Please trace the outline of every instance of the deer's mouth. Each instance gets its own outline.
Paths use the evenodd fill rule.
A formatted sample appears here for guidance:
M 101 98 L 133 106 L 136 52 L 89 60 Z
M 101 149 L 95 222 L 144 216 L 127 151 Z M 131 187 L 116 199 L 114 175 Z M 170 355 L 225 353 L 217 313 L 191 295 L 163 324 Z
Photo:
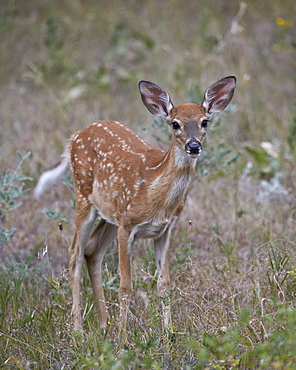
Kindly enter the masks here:
M 201 152 L 196 154 L 190 153 L 186 151 L 186 152 L 190 158 L 195 159 L 199 157 L 201 153 Z

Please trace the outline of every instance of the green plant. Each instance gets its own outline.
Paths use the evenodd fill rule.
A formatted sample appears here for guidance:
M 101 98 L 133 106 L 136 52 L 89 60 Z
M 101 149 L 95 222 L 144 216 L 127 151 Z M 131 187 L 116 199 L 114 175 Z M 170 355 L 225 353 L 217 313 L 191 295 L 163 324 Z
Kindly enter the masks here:
M 59 211 L 58 210 L 54 210 L 50 208 L 47 208 L 43 210 L 44 216 L 45 214 L 46 219 L 50 220 L 54 220 L 56 219 L 63 222 L 68 223 L 69 221 L 66 215 L 65 215 Z
M 274 323 L 275 325 L 274 331 L 270 334 L 267 341 L 258 344 L 258 346 L 254 349 L 249 349 L 244 356 L 244 365 L 250 368 L 254 366 L 260 369 L 284 369 L 291 370 L 295 368 L 296 358 L 295 350 L 296 342 L 295 334 L 296 316 L 296 310 L 288 305 L 278 304 L 278 311 L 276 319 Z
M 284 302 L 288 297 L 294 298 L 296 291 L 296 286 L 294 276 L 294 266 L 290 267 L 290 262 L 291 256 L 288 252 L 282 251 L 276 246 L 274 245 L 269 252 L 268 256 L 269 264 L 268 269 L 266 274 L 268 281 L 271 296 Z
M 296 137 L 296 106 L 295 104 L 294 110 L 294 114 L 293 114 L 289 128 L 289 134 L 287 138 L 288 143 L 291 151 L 294 156 L 295 159 L 296 157 L 296 151 L 295 147 Z
M 4 174 L 0 174 L 0 237 L 0 245 L 8 242 L 15 232 L 16 228 L 10 229 L 2 228 L 2 224 L 5 220 L 7 213 L 12 211 L 16 209 L 21 206 L 23 200 L 20 200 L 28 189 L 24 189 L 25 184 L 24 181 L 31 181 L 32 178 L 22 174 L 22 168 L 25 160 L 30 156 L 30 152 L 26 153 L 23 157 L 18 151 L 17 154 L 18 164 L 15 170 L 10 169 L 6 170 Z

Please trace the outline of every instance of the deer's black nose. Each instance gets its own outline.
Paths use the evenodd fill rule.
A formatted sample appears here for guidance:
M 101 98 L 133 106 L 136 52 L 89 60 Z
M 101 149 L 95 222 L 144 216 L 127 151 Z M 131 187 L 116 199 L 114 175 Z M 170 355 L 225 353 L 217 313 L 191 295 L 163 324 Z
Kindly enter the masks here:
M 191 141 L 193 142 L 188 142 L 185 146 L 185 151 L 189 154 L 191 154 L 196 155 L 201 153 L 202 149 L 202 145 L 201 143 L 196 141 Z

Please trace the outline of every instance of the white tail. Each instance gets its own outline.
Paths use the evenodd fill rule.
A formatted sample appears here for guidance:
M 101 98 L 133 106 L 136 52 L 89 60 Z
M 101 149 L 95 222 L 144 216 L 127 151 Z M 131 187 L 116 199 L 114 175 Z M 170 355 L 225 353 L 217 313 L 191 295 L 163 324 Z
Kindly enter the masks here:
M 76 230 L 70 250 L 70 274 L 72 282 L 73 298 L 72 311 L 75 329 L 82 329 L 80 295 L 81 291 L 80 282 L 84 259 L 86 260 L 93 290 L 101 328 L 105 330 L 108 316 L 102 284 L 101 267 L 104 254 L 111 242 L 118 237 L 120 276 L 119 302 L 120 306 L 120 330 L 124 330 L 126 326 L 127 314 L 132 293 L 131 260 L 134 240 L 138 238 L 153 238 L 158 276 L 157 291 L 159 296 L 164 296 L 168 293 L 170 282 L 168 260 L 171 231 L 184 205 L 184 198 L 194 170 L 197 158 L 202 150 L 202 144 L 206 134 L 207 126 L 212 114 L 224 110 L 232 99 L 237 79 L 231 76 L 218 81 L 207 89 L 201 106 L 189 103 L 174 107 L 169 95 L 162 87 L 147 81 L 140 81 L 139 87 L 143 103 L 152 114 L 163 117 L 172 129 L 172 144 L 167 152 L 151 147 L 126 126 L 116 121 L 100 121 L 73 135 L 63 157 L 61 164 L 54 169 L 43 174 L 35 190 L 36 197 L 64 173 L 68 162 L 71 163 L 73 182 L 76 189 Z M 163 326 L 170 326 L 170 314 L 169 307 L 163 304 Z M 101 217 L 99 224 L 92 230 L 97 215 Z
M 40 177 L 38 181 L 38 183 L 34 190 L 34 197 L 38 199 L 41 195 L 53 185 L 57 183 L 58 181 L 62 179 L 69 169 L 69 163 L 70 165 L 69 156 L 66 150 L 66 152 L 62 155 L 60 163 L 57 166 L 51 170 L 44 172 Z

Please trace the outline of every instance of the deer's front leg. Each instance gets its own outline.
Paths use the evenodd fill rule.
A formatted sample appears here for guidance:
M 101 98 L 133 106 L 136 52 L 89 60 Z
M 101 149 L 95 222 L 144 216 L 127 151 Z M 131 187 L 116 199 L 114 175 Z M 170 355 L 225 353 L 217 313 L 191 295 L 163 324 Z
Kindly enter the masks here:
M 170 328 L 172 324 L 171 318 L 169 298 L 170 286 L 169 260 L 169 250 L 170 244 L 171 230 L 176 221 L 174 219 L 171 223 L 167 230 L 158 238 L 154 240 L 155 258 L 158 275 L 157 289 L 157 293 L 161 300 L 162 316 L 162 327 L 163 331 Z
M 127 316 L 131 298 L 132 292 L 131 264 L 132 256 L 132 247 L 133 239 L 130 232 L 123 227 L 119 227 L 118 232 L 119 263 L 120 271 L 120 281 L 119 296 L 120 314 L 120 318 L 119 333 L 124 334 L 126 327 Z

